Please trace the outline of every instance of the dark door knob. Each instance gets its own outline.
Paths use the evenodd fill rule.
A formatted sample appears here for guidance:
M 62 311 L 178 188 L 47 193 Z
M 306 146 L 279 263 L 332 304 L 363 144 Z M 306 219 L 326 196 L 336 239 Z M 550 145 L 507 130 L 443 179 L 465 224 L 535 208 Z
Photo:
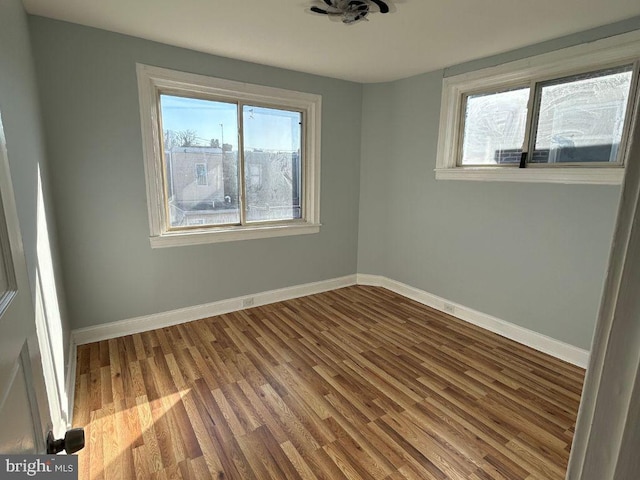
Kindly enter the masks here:
M 72 454 L 84 448 L 85 444 L 85 437 L 83 428 L 74 428 L 66 432 L 64 439 L 55 439 L 53 434 L 50 430 L 47 437 L 47 454 L 57 454 L 63 450 L 68 454 Z

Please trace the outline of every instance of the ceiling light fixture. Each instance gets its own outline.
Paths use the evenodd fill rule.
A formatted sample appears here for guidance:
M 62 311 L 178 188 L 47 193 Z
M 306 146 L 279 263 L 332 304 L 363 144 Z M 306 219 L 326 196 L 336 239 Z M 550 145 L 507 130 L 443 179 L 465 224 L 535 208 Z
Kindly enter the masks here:
M 379 13 L 388 13 L 390 9 L 387 3 L 381 0 L 315 0 L 321 6 L 313 6 L 309 9 L 315 13 L 331 16 L 337 16 L 341 17 L 342 22 L 346 24 L 351 24 L 363 20 L 367 20 L 367 16 L 372 10 L 372 4 L 377 5 Z

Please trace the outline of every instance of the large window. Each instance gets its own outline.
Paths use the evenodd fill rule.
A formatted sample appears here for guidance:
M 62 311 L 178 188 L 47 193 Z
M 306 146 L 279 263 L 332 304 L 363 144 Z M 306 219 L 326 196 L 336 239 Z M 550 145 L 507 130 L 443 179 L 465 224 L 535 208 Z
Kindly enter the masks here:
M 443 96 L 436 176 L 441 179 L 495 180 L 617 184 L 623 179 L 627 137 L 635 114 L 640 48 L 636 39 L 626 36 L 616 41 L 622 45 L 609 45 L 617 40 L 609 39 L 594 46 L 573 48 L 498 67 L 444 79 Z
M 319 228 L 320 96 L 245 84 L 146 66 L 138 64 L 138 73 L 152 246 L 166 246 L 213 242 L 317 232 Z

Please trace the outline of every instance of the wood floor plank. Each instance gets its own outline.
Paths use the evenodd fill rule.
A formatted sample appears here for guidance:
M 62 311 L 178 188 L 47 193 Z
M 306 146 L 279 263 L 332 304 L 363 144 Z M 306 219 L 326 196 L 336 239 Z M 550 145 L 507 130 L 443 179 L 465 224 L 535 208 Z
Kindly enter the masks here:
M 389 480 L 415 479 L 514 480 L 561 480 L 565 475 L 585 371 L 381 288 L 355 286 L 78 347 L 75 387 L 74 425 L 86 428 L 87 446 L 79 455 L 81 479 L 100 480 L 132 478 L 166 480 L 216 479 Z
M 304 480 L 318 480 L 315 474 L 290 441 L 287 441 L 283 443 L 282 442 L 281 447 L 285 454 L 300 476 Z
M 88 437 L 87 444 L 82 455 L 79 460 L 79 464 L 85 462 L 89 464 L 89 473 L 91 479 L 100 480 L 104 480 L 105 463 L 103 453 L 103 440 L 102 417 L 103 412 L 100 410 L 95 410 L 90 413 L 90 426 L 85 433 Z M 86 466 L 80 466 L 79 470 L 87 470 Z

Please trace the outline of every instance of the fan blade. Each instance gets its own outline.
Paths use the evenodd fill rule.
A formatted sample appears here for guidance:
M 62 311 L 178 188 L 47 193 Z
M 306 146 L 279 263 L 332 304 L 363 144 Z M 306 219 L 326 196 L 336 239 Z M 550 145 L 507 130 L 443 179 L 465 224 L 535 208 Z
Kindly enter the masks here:
M 370 7 L 369 6 L 369 5 L 364 2 L 356 0 L 353 0 L 349 2 L 349 10 L 354 11 L 368 11 Z
M 370 0 L 374 3 L 379 7 L 380 13 L 388 13 L 389 11 L 389 7 L 384 1 L 380 0 Z
M 329 12 L 318 7 L 314 6 L 313 5 L 310 9 L 312 12 L 322 14 L 328 15 L 329 13 Z

